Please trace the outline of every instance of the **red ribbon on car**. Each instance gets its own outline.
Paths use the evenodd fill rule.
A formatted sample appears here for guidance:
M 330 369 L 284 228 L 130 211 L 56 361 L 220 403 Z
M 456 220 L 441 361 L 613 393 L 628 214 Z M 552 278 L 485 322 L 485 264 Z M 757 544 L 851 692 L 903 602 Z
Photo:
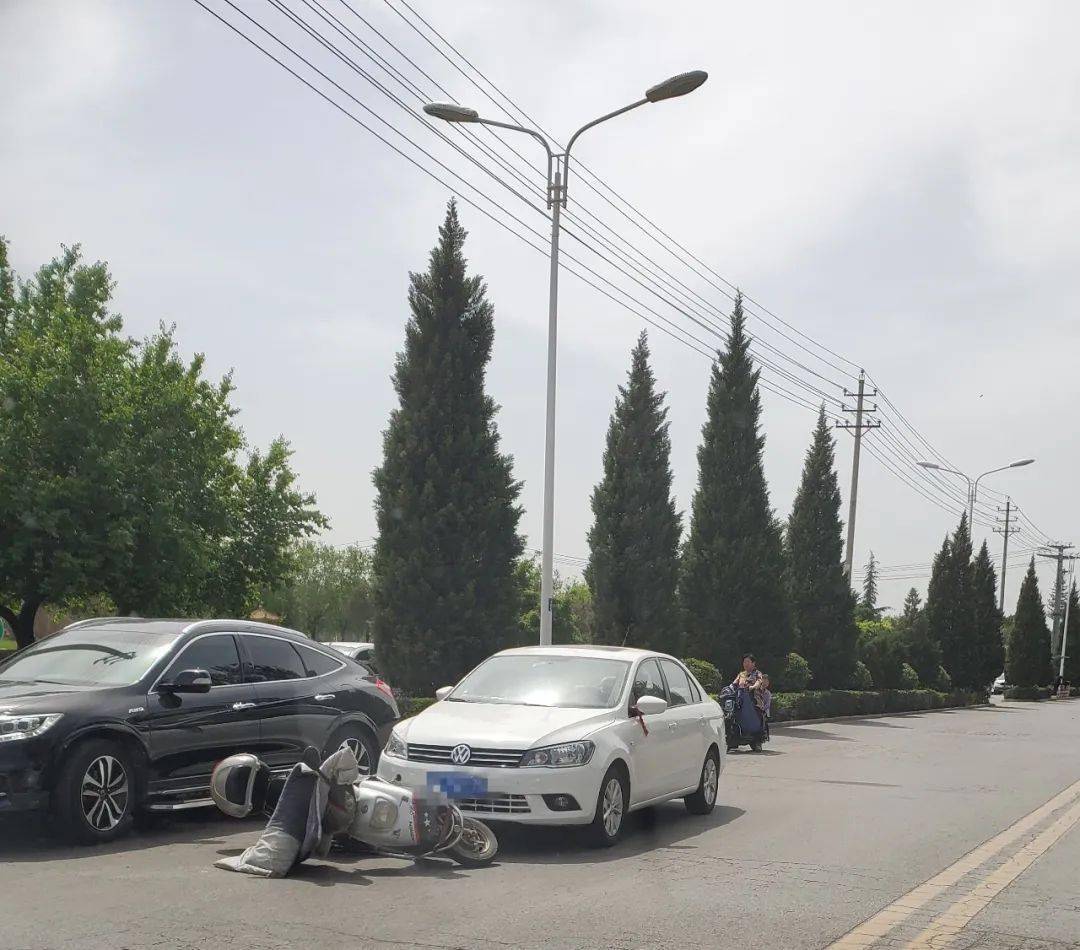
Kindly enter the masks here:
M 645 722 L 642 714 L 638 712 L 637 718 L 640 725 L 642 729 L 644 736 L 648 736 L 649 732 Z

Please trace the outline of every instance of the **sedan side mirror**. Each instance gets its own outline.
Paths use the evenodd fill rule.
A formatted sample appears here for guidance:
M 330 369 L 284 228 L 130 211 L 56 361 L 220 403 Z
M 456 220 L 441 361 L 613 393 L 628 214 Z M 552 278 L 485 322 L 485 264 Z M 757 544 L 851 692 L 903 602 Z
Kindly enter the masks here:
M 636 714 L 643 715 L 656 715 L 662 713 L 668 708 L 668 704 L 666 700 L 660 697 L 648 695 L 639 698 L 635 704 Z
M 201 669 L 188 669 L 177 673 L 171 682 L 159 684 L 161 689 L 174 693 L 189 693 L 196 694 L 209 692 L 213 684 L 210 673 Z
M 441 701 L 447 698 L 453 690 L 454 686 L 445 686 L 436 690 L 435 697 L 437 701 Z

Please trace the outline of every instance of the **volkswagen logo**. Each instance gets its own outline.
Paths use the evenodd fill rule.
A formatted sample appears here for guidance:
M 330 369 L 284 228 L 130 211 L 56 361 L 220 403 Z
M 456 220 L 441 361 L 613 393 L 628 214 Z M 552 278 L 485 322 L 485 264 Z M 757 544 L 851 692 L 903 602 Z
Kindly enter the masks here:
M 464 765 L 468 763 L 471 757 L 472 751 L 468 745 L 464 744 L 459 744 L 452 749 L 450 755 L 451 762 L 457 765 Z

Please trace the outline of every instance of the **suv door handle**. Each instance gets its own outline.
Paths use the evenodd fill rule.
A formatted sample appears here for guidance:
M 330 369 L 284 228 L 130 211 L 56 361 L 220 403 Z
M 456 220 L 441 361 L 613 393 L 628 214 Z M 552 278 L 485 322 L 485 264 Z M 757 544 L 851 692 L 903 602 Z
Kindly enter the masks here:
M 253 703 L 237 702 L 232 705 L 232 710 L 239 711 L 253 708 L 257 705 Z
M 335 699 L 335 694 L 317 694 L 313 697 L 318 702 L 324 702 Z

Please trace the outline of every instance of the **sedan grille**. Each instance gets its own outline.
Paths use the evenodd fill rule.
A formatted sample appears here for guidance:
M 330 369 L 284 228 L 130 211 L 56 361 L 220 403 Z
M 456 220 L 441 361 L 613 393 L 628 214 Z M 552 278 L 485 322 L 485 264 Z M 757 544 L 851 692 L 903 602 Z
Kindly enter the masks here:
M 470 757 L 464 765 L 480 767 L 513 768 L 517 767 L 525 750 L 512 750 L 472 748 Z M 407 759 L 415 761 L 445 764 L 454 764 L 451 757 L 454 746 L 428 745 L 409 743 L 407 747 Z
M 477 814 L 524 814 L 532 812 L 525 795 L 517 794 L 501 794 L 487 797 L 456 799 L 455 803 L 461 811 Z

